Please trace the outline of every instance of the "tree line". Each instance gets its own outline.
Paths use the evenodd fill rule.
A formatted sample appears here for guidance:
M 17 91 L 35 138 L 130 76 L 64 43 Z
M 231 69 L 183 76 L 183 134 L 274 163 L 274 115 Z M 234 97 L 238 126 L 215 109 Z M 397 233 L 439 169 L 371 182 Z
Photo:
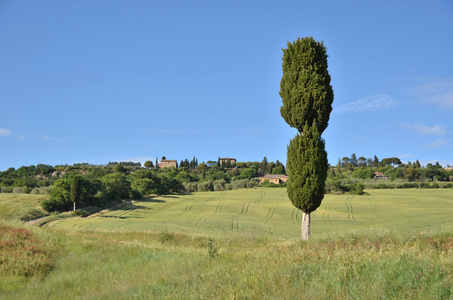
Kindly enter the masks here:
M 337 165 L 329 168 L 326 184 L 326 193 L 343 193 L 347 192 L 355 194 L 363 194 L 365 189 L 371 189 L 376 188 L 380 189 L 403 188 L 448 188 L 453 187 L 453 169 L 448 164 L 445 169 L 439 162 L 434 163 L 428 163 L 423 167 L 419 161 L 403 163 L 399 158 L 395 157 L 385 158 L 380 161 L 376 155 L 372 158 L 357 157 L 354 152 L 350 157 L 344 157 L 338 160 Z M 377 176 L 378 171 L 382 176 Z
M 42 194 L 49 194 L 48 198 L 43 201 L 42 207 L 49 211 L 64 211 L 74 209 L 74 205 L 80 208 L 93 206 L 100 207 L 104 206 L 111 202 L 129 198 L 138 199 L 145 195 L 203 191 L 215 191 L 254 187 L 258 185 L 257 177 L 266 173 L 285 174 L 285 166 L 280 162 L 268 162 L 266 157 L 260 162 L 240 162 L 222 165 L 218 162 L 211 161 L 199 163 L 196 157 L 190 161 L 186 159 L 177 167 L 158 169 L 154 167 L 141 167 L 139 163 L 121 162 L 111 162 L 106 165 L 93 165 L 84 163 L 71 165 L 58 165 L 54 167 L 50 165 L 24 166 L 17 169 L 11 168 L 0 173 L 0 191 L 5 193 L 12 192 Z

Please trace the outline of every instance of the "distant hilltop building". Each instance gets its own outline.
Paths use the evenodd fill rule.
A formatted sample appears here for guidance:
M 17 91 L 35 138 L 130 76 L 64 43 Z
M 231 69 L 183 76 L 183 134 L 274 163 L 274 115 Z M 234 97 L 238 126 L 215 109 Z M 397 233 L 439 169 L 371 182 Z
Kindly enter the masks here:
M 234 164 L 236 163 L 236 159 L 234 158 L 219 158 L 220 165 L 223 165 L 225 162 L 225 164 L 229 162 L 231 164 L 229 165 Z
M 374 172 L 375 177 L 373 178 L 378 179 L 383 179 L 387 180 L 389 178 L 386 176 L 381 172 Z
M 284 183 L 286 183 L 289 177 L 287 175 L 279 174 L 277 175 L 267 174 L 261 177 L 258 177 L 259 181 L 259 184 L 261 184 L 267 181 L 269 181 L 269 183 L 279 184 Z
M 178 165 L 177 160 L 167 160 L 164 156 L 161 160 L 161 163 L 157 165 L 157 168 L 160 169 L 167 168 L 171 167 L 178 168 Z

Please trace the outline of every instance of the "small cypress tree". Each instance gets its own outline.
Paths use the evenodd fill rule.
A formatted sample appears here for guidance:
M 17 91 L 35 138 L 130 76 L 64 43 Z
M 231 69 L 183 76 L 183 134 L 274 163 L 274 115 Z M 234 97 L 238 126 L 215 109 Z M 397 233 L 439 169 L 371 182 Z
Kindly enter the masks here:
M 71 200 L 73 203 L 73 211 L 77 210 L 76 209 L 76 203 L 80 201 L 81 191 L 81 184 L 79 175 L 75 175 L 77 176 L 74 176 L 71 185 Z

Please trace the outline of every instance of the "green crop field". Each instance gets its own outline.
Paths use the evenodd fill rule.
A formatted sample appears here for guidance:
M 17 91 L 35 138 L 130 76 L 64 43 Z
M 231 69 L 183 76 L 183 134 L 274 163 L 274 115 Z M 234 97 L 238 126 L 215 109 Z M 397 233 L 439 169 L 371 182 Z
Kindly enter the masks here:
M 0 193 L 0 220 L 17 221 L 19 217 L 28 211 L 32 209 L 39 208 L 40 203 L 43 199 L 47 197 L 42 195 L 22 194 L 4 193 Z
M 299 237 L 301 213 L 290 202 L 284 188 L 257 188 L 257 189 L 216 192 L 206 192 L 183 195 L 162 196 L 140 201 L 135 201 L 118 209 L 88 218 L 67 219 L 51 223 L 52 227 L 89 230 L 132 231 L 159 231 L 166 230 L 194 234 L 218 236 L 238 232 L 256 235 L 269 235 L 282 238 Z M 314 238 L 373 228 L 419 232 L 437 228 L 453 222 L 453 189 L 419 190 L 412 190 L 370 190 L 368 195 L 362 196 L 340 195 L 326 195 L 321 205 L 312 215 L 311 233 Z
M 211 192 L 155 197 L 141 201 L 127 202 L 114 209 L 83 218 L 68 218 L 48 217 L 55 221 L 18 226 L 18 214 L 37 206 L 43 196 L 0 194 L 0 299 L 331 299 L 453 299 L 453 189 L 418 190 L 370 190 L 366 196 L 327 195 L 320 208 L 312 214 L 312 240 L 300 242 L 300 214 L 288 200 L 285 188 L 257 188 L 222 192 Z

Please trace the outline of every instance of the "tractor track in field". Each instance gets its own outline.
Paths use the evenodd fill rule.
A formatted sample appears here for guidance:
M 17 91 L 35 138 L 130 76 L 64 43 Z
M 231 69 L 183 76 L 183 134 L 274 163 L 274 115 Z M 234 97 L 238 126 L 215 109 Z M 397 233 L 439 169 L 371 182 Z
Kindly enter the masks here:
M 156 214 L 159 213 L 168 209 L 172 206 L 174 205 L 172 204 L 167 204 L 161 207 L 152 214 Z
M 173 217 L 177 217 L 187 213 L 193 208 L 193 204 L 191 205 L 187 205 L 183 211 L 178 213 L 173 216 Z
M 216 207 L 215 214 L 217 214 L 218 212 L 218 214 L 222 213 L 223 208 L 225 201 L 222 201 L 218 203 Z
M 203 226 L 206 222 L 208 219 L 208 217 L 202 217 L 202 219 L 201 217 L 193 227 L 194 227 L 194 228 L 199 226 Z
M 323 221 L 326 223 L 332 224 L 331 219 L 330 221 L 330 216 L 331 212 L 329 211 L 325 212 L 324 212 L 322 216 Z
M 296 225 L 295 218 L 295 214 L 296 208 L 293 208 L 291 218 L 293 225 Z
M 391 201 L 398 210 L 402 212 L 403 210 L 404 212 L 404 210 L 400 203 L 392 197 L 393 198 L 390 198 Z
M 233 215 L 231 221 L 231 230 L 234 231 L 234 230 L 238 231 L 239 229 L 239 216 L 237 216 Z
M 277 201 L 277 203 L 282 203 L 284 198 L 285 198 L 286 193 L 287 192 L 283 191 Z
M 187 205 L 184 209 L 183 211 L 173 214 L 171 217 L 165 220 L 163 220 L 160 222 L 158 223 L 163 224 L 167 224 L 170 220 L 185 214 L 189 212 L 193 207 L 193 203 L 192 205 Z
M 239 212 L 239 216 L 243 215 L 244 217 L 248 212 L 248 208 L 249 210 L 250 203 L 244 203 L 242 207 L 242 209 L 240 213 Z
M 294 206 L 292 213 L 291 220 L 292 218 L 292 222 L 295 226 L 296 225 L 300 224 L 300 218 L 299 213 L 300 215 L 300 210 L 295 207 Z
M 348 216 L 347 216 L 350 221 L 354 222 L 357 220 L 355 220 L 353 208 L 351 200 L 352 201 L 354 197 L 355 196 L 351 196 L 346 199 L 349 201 L 345 202 L 346 204 L 347 212 Z
M 255 201 L 254 203 L 259 204 L 262 200 L 264 197 L 266 193 L 265 194 L 265 190 L 263 190 L 260 192 L 260 196 L 258 196 L 258 197 Z
M 330 221 L 330 216 L 332 212 L 331 210 L 331 206 L 330 202 L 326 201 L 322 201 L 324 202 L 324 209 L 325 211 L 322 216 L 323 221 L 326 223 L 332 224 L 331 219 Z
M 241 200 L 244 196 L 244 194 L 242 193 L 240 194 L 233 200 L 237 201 L 241 201 Z
M 271 209 L 270 207 L 266 216 L 265 216 L 263 220 L 265 224 L 266 223 L 269 222 L 273 216 L 277 207 L 271 207 Z

